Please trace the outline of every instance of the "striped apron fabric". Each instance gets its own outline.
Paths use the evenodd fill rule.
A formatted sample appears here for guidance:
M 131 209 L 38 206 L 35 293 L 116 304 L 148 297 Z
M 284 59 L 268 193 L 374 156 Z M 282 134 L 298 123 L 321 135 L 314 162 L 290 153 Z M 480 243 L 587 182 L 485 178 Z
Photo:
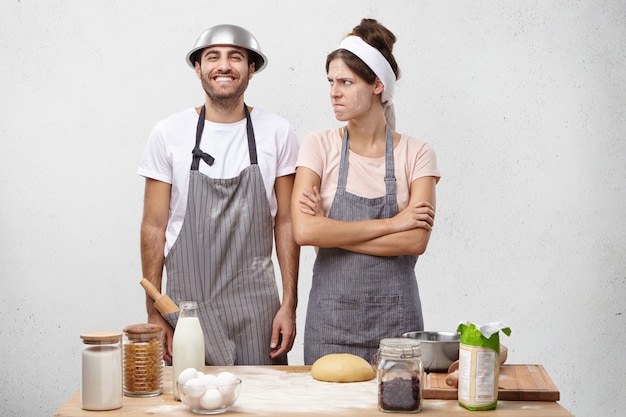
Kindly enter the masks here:
M 189 181 L 187 208 L 181 231 L 166 258 L 167 293 L 177 303 L 187 300 L 198 302 L 200 319 L 205 339 L 205 360 L 208 365 L 259 365 L 286 364 L 286 356 L 273 360 L 269 357 L 272 322 L 280 304 L 271 257 L 273 246 L 273 223 L 262 177 L 257 161 L 256 144 L 250 116 L 246 106 L 248 145 L 251 165 L 242 171 L 238 177 L 226 179 L 213 179 L 198 171 L 200 159 L 212 165 L 213 158 L 199 149 L 204 126 L 205 112 L 204 106 L 199 117 Z M 177 313 L 163 315 L 174 328 L 178 317 Z
M 387 337 L 400 337 L 403 332 L 423 330 L 422 310 L 414 268 L 418 256 L 371 256 L 336 248 L 320 248 L 313 269 L 312 287 L 309 296 L 304 339 L 304 364 L 311 364 L 322 356 L 333 353 L 351 353 L 370 361 L 378 349 L 380 340 Z M 378 198 L 365 198 L 346 192 L 346 186 L 348 169 L 349 141 L 347 129 L 343 137 L 337 190 L 328 217 L 344 221 L 391 218 L 398 213 L 394 169 L 393 146 L 391 131 L 388 126 L 386 130 L 385 175 L 386 195 Z

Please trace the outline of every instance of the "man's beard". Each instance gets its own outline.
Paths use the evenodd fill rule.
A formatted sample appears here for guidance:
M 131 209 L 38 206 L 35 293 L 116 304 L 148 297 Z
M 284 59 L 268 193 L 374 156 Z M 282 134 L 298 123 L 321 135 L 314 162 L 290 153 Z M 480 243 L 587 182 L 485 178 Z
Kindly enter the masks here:
M 243 96 L 247 88 L 249 81 L 249 77 L 245 73 L 245 77 L 239 78 L 240 83 L 233 92 L 222 92 L 214 88 L 209 80 L 206 79 L 214 76 L 208 75 L 202 78 L 201 82 L 204 90 L 214 106 L 225 109 L 231 109 L 238 105 L 241 97 Z

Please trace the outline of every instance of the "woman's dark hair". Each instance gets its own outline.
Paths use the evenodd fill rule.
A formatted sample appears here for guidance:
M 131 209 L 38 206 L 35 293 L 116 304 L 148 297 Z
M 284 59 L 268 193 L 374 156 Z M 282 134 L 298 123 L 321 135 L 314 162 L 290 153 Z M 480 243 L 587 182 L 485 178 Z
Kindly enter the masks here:
M 363 18 L 358 26 L 354 27 L 352 32 L 346 36 L 359 36 L 367 43 L 378 50 L 385 58 L 389 63 L 396 77 L 396 80 L 400 78 L 400 70 L 392 52 L 396 39 L 395 35 L 384 26 L 374 19 Z M 352 70 L 369 84 L 374 84 L 376 77 L 375 73 L 359 58 L 351 52 L 344 49 L 338 49 L 328 54 L 325 67 L 328 72 L 330 62 L 335 59 L 342 59 L 348 66 Z

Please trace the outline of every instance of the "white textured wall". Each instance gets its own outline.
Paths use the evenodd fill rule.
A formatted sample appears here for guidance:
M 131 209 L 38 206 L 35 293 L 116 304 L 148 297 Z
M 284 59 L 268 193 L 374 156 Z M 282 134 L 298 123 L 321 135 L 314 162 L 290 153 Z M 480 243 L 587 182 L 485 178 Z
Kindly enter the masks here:
M 376 17 L 398 35 L 396 54 L 404 75 L 397 87 L 398 130 L 430 141 L 437 151 L 443 177 L 438 188 L 438 221 L 428 251 L 417 266 L 427 329 L 453 331 L 460 320 L 506 322 L 514 332 L 502 341 L 510 348 L 509 362 L 544 364 L 561 392 L 561 404 L 578 417 L 619 416 L 626 379 L 626 363 L 620 346 L 626 337 L 625 141 L 626 121 L 626 7 L 621 0 L 591 1 L 309 1 L 114 1 L 4 0 L 0 5 L 0 313 L 0 416 L 51 416 L 79 386 L 79 336 L 82 332 L 114 329 L 145 320 L 138 243 L 144 181 L 134 174 L 148 133 L 157 120 L 202 100 L 202 90 L 183 58 L 201 31 L 216 23 L 236 23 L 253 31 L 269 58 L 269 67 L 252 81 L 247 103 L 273 110 L 289 118 L 300 136 L 334 125 L 323 67 L 325 56 L 362 17 Z M 311 248 L 302 252 L 299 318 L 299 337 L 289 360 L 301 365 L 303 323 L 313 258 Z

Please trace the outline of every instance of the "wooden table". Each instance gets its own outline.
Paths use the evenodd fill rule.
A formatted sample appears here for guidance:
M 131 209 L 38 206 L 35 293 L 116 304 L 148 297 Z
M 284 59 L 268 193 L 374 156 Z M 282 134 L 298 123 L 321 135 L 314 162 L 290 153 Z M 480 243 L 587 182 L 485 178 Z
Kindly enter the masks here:
M 206 367 L 205 373 L 217 374 L 223 371 L 230 371 L 243 380 L 243 384 L 240 396 L 234 406 L 223 415 L 228 417 L 253 416 L 313 416 L 336 415 L 351 417 L 385 416 L 395 414 L 380 412 L 377 407 L 377 388 L 375 379 L 367 382 L 337 384 L 317 381 L 310 377 L 310 366 L 272 366 L 264 367 L 240 366 L 238 367 Z M 124 397 L 122 409 L 107 411 L 88 411 L 80 409 L 80 391 L 75 392 L 64 405 L 60 407 L 54 415 L 60 417 L 108 416 L 188 416 L 195 415 L 180 402 L 174 400 L 172 394 L 172 375 L 171 367 L 166 367 L 164 378 L 164 392 L 160 396 L 145 398 Z M 469 411 L 458 405 L 457 401 L 448 399 L 424 399 L 421 414 L 432 417 L 456 416 L 479 417 L 574 417 L 555 401 L 499 401 L 497 409 L 489 411 Z

